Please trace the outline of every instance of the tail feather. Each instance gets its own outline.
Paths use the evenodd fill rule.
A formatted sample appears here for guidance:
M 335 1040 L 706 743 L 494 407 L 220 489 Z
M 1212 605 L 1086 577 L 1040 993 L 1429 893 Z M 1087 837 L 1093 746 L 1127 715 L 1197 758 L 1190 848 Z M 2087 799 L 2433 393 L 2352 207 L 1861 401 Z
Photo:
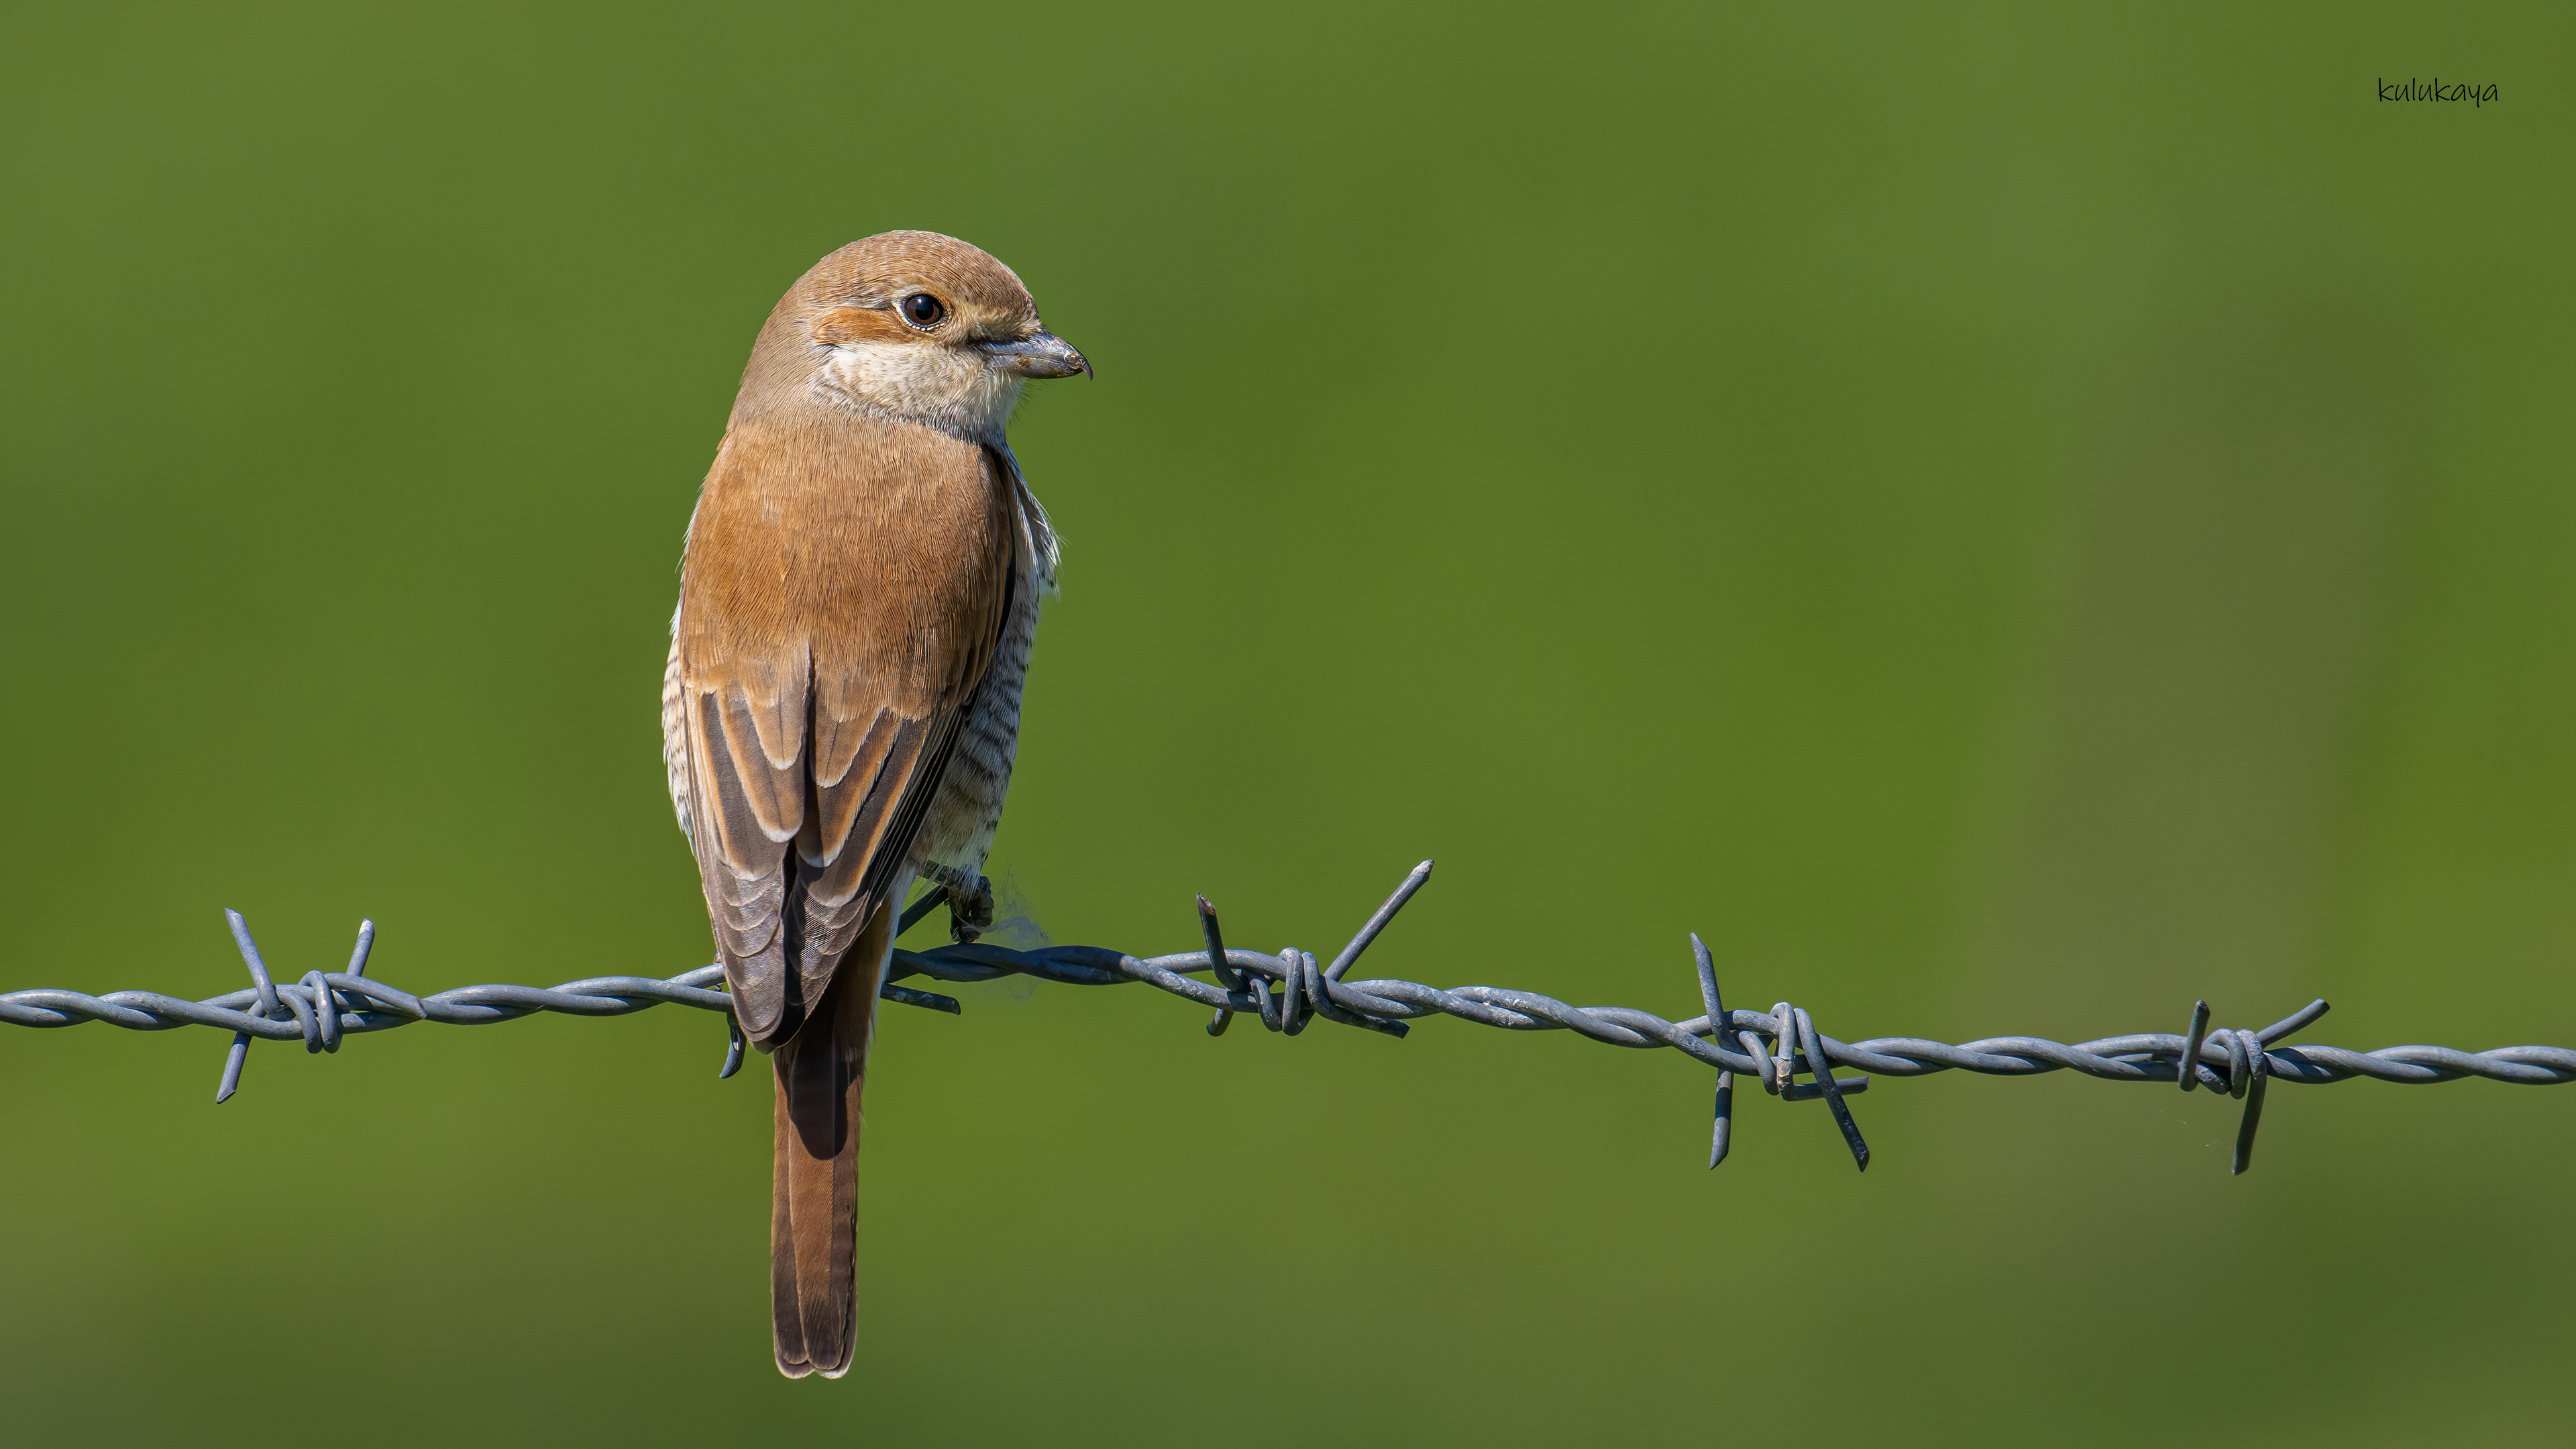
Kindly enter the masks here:
M 852 1363 L 855 1341 L 855 1267 L 856 1167 L 865 1058 L 893 922 L 890 908 L 881 906 L 796 1036 L 772 1052 L 776 1083 L 774 1146 L 772 1265 L 773 1335 L 778 1368 L 785 1375 L 840 1377 Z

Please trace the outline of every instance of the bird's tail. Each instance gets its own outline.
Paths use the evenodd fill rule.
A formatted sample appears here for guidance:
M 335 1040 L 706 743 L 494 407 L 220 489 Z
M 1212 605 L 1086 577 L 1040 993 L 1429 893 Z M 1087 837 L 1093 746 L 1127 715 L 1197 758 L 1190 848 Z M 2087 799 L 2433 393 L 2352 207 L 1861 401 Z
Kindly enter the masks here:
M 894 921 L 891 907 L 881 905 L 794 1037 L 771 1053 L 776 1080 L 772 1257 L 773 1333 L 777 1366 L 788 1377 L 843 1375 L 852 1363 L 855 1337 L 854 1265 L 857 1155 L 865 1058 Z

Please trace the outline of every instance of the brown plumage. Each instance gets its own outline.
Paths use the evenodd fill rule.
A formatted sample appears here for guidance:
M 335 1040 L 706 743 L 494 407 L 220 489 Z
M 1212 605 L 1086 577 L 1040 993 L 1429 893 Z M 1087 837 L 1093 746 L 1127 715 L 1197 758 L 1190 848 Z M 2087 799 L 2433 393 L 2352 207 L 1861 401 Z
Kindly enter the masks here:
M 772 1298 L 776 1361 L 786 1375 L 844 1373 L 853 1356 L 855 1168 L 861 1085 L 896 914 L 916 872 L 939 867 L 973 878 L 992 840 L 1015 751 L 1020 691 L 1041 594 L 1053 588 L 1055 541 L 1002 435 L 1025 379 L 1089 371 L 1080 353 L 1042 330 L 1034 303 L 1010 269 L 963 241 L 902 231 L 864 239 L 825 258 L 785 294 L 760 334 L 690 528 L 662 711 L 672 799 L 698 862 L 717 946 L 744 1033 L 772 1056 L 776 1080 Z

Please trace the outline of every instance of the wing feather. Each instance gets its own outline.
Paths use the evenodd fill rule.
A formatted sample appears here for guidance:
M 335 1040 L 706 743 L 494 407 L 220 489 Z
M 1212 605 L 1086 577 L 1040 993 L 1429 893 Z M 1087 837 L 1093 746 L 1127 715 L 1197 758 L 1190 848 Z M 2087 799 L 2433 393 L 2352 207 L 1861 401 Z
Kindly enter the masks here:
M 799 847 L 807 863 L 827 867 L 840 858 L 855 829 L 859 812 L 867 804 L 895 748 L 897 734 L 903 723 L 889 710 L 880 710 L 866 731 L 846 730 L 843 737 L 857 744 L 828 775 L 819 766 L 816 773 L 817 809 L 809 815 L 810 834 L 800 839 Z M 855 782 L 860 788 L 844 788 L 845 782 Z M 818 747 L 817 761 L 827 760 Z
M 719 777 L 728 805 L 747 810 L 752 827 L 772 845 L 793 840 L 802 827 L 804 806 L 803 723 L 800 713 L 791 736 L 783 722 L 773 722 L 771 732 L 785 744 L 786 764 L 775 764 L 771 744 L 761 737 L 759 704 L 742 687 L 713 691 L 708 695 L 725 748 L 717 762 L 722 773 Z M 748 839 L 728 830 L 728 840 Z

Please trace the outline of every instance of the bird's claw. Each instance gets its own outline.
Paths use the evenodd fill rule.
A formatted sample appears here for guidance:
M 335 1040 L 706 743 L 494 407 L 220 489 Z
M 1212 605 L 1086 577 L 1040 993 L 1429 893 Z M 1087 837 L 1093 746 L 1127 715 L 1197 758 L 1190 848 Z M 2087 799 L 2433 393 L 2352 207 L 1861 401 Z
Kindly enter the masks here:
M 989 879 L 978 874 L 969 888 L 950 883 L 948 896 L 952 939 L 959 944 L 970 944 L 993 925 L 995 904 Z

